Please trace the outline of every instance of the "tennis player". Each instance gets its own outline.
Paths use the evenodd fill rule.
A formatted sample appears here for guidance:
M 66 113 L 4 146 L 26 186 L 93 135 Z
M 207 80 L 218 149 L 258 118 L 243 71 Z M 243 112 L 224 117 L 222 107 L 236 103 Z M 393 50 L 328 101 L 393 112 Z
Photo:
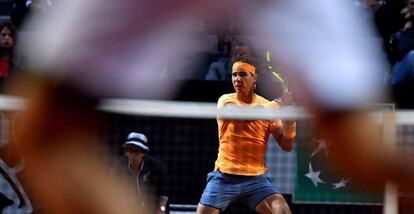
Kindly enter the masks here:
M 295 121 L 285 121 L 283 124 L 281 120 L 270 121 L 258 120 L 249 121 L 245 120 L 225 120 L 218 117 L 219 143 L 220 143 L 218 157 L 215 163 L 214 171 L 209 173 L 207 177 L 207 185 L 201 197 L 197 210 L 197 214 L 210 213 L 218 213 L 225 210 L 229 204 L 237 199 L 241 199 L 246 202 L 250 209 L 260 213 L 291 213 L 287 203 L 283 197 L 272 184 L 265 165 L 265 156 L 268 139 L 270 134 L 272 134 L 281 148 L 285 151 L 291 151 L 294 145 L 296 133 L 296 125 Z M 256 68 L 252 65 L 246 62 L 238 61 L 233 64 L 232 71 L 232 81 L 235 93 L 225 94 L 218 99 L 218 108 L 248 105 L 253 107 L 258 106 L 263 106 L 265 107 L 272 106 L 276 107 L 280 105 L 274 101 L 270 101 L 255 93 L 256 79 Z M 287 92 L 288 96 L 284 95 L 284 102 L 291 103 L 291 95 Z

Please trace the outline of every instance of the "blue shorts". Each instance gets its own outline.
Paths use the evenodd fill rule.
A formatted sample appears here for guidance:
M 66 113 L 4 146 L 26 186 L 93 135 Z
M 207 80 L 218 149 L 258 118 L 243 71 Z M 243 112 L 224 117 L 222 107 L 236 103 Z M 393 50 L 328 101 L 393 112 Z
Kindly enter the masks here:
M 212 171 L 207 176 L 207 185 L 200 199 L 200 204 L 220 209 L 223 212 L 229 204 L 238 199 L 241 199 L 246 202 L 250 209 L 254 210 L 259 203 L 267 197 L 275 193 L 279 193 L 272 185 L 270 176 L 266 173 L 258 176 L 244 176 L 227 174 L 216 171 Z

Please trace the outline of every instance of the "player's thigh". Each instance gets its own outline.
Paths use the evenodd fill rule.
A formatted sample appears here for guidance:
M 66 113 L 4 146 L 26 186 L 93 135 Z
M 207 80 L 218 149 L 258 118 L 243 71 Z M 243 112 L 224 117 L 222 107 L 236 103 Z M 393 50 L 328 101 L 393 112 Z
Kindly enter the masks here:
M 256 212 L 263 214 L 291 214 L 291 212 L 287 203 L 283 196 L 280 194 L 272 194 L 260 202 L 256 207 Z
M 199 203 L 197 207 L 197 209 L 196 213 L 199 214 L 219 214 L 220 212 L 221 211 L 217 208 L 212 207 L 204 205 Z

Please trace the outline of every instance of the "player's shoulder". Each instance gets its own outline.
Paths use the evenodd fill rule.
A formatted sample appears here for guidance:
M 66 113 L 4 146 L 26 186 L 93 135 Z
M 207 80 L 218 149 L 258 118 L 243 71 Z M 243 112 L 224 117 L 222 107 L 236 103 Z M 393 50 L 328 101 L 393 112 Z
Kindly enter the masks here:
M 256 99 L 255 99 L 257 104 L 263 104 L 271 102 L 270 101 L 263 97 L 257 94 L 256 95 Z
M 227 93 L 229 94 L 224 94 L 218 99 L 219 103 L 220 101 L 223 102 L 223 101 L 236 99 L 236 93 Z
M 229 94 L 224 94 L 219 98 L 217 103 L 218 107 L 221 107 L 229 103 L 235 103 L 236 101 L 236 93 L 227 93 Z

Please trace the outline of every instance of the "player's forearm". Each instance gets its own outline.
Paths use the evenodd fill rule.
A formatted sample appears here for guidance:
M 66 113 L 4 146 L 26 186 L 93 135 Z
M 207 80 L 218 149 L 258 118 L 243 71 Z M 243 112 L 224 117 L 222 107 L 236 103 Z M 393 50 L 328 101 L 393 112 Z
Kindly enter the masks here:
M 283 127 L 283 131 L 281 135 L 279 135 L 278 142 L 278 143 L 283 150 L 286 151 L 290 151 L 292 150 L 295 143 L 296 131 L 296 122 L 294 121 L 285 121 Z
M 295 138 L 289 138 L 283 136 L 283 134 L 280 138 L 279 140 L 278 138 L 278 143 L 279 145 L 282 149 L 283 150 L 288 152 L 292 150 L 295 143 Z

